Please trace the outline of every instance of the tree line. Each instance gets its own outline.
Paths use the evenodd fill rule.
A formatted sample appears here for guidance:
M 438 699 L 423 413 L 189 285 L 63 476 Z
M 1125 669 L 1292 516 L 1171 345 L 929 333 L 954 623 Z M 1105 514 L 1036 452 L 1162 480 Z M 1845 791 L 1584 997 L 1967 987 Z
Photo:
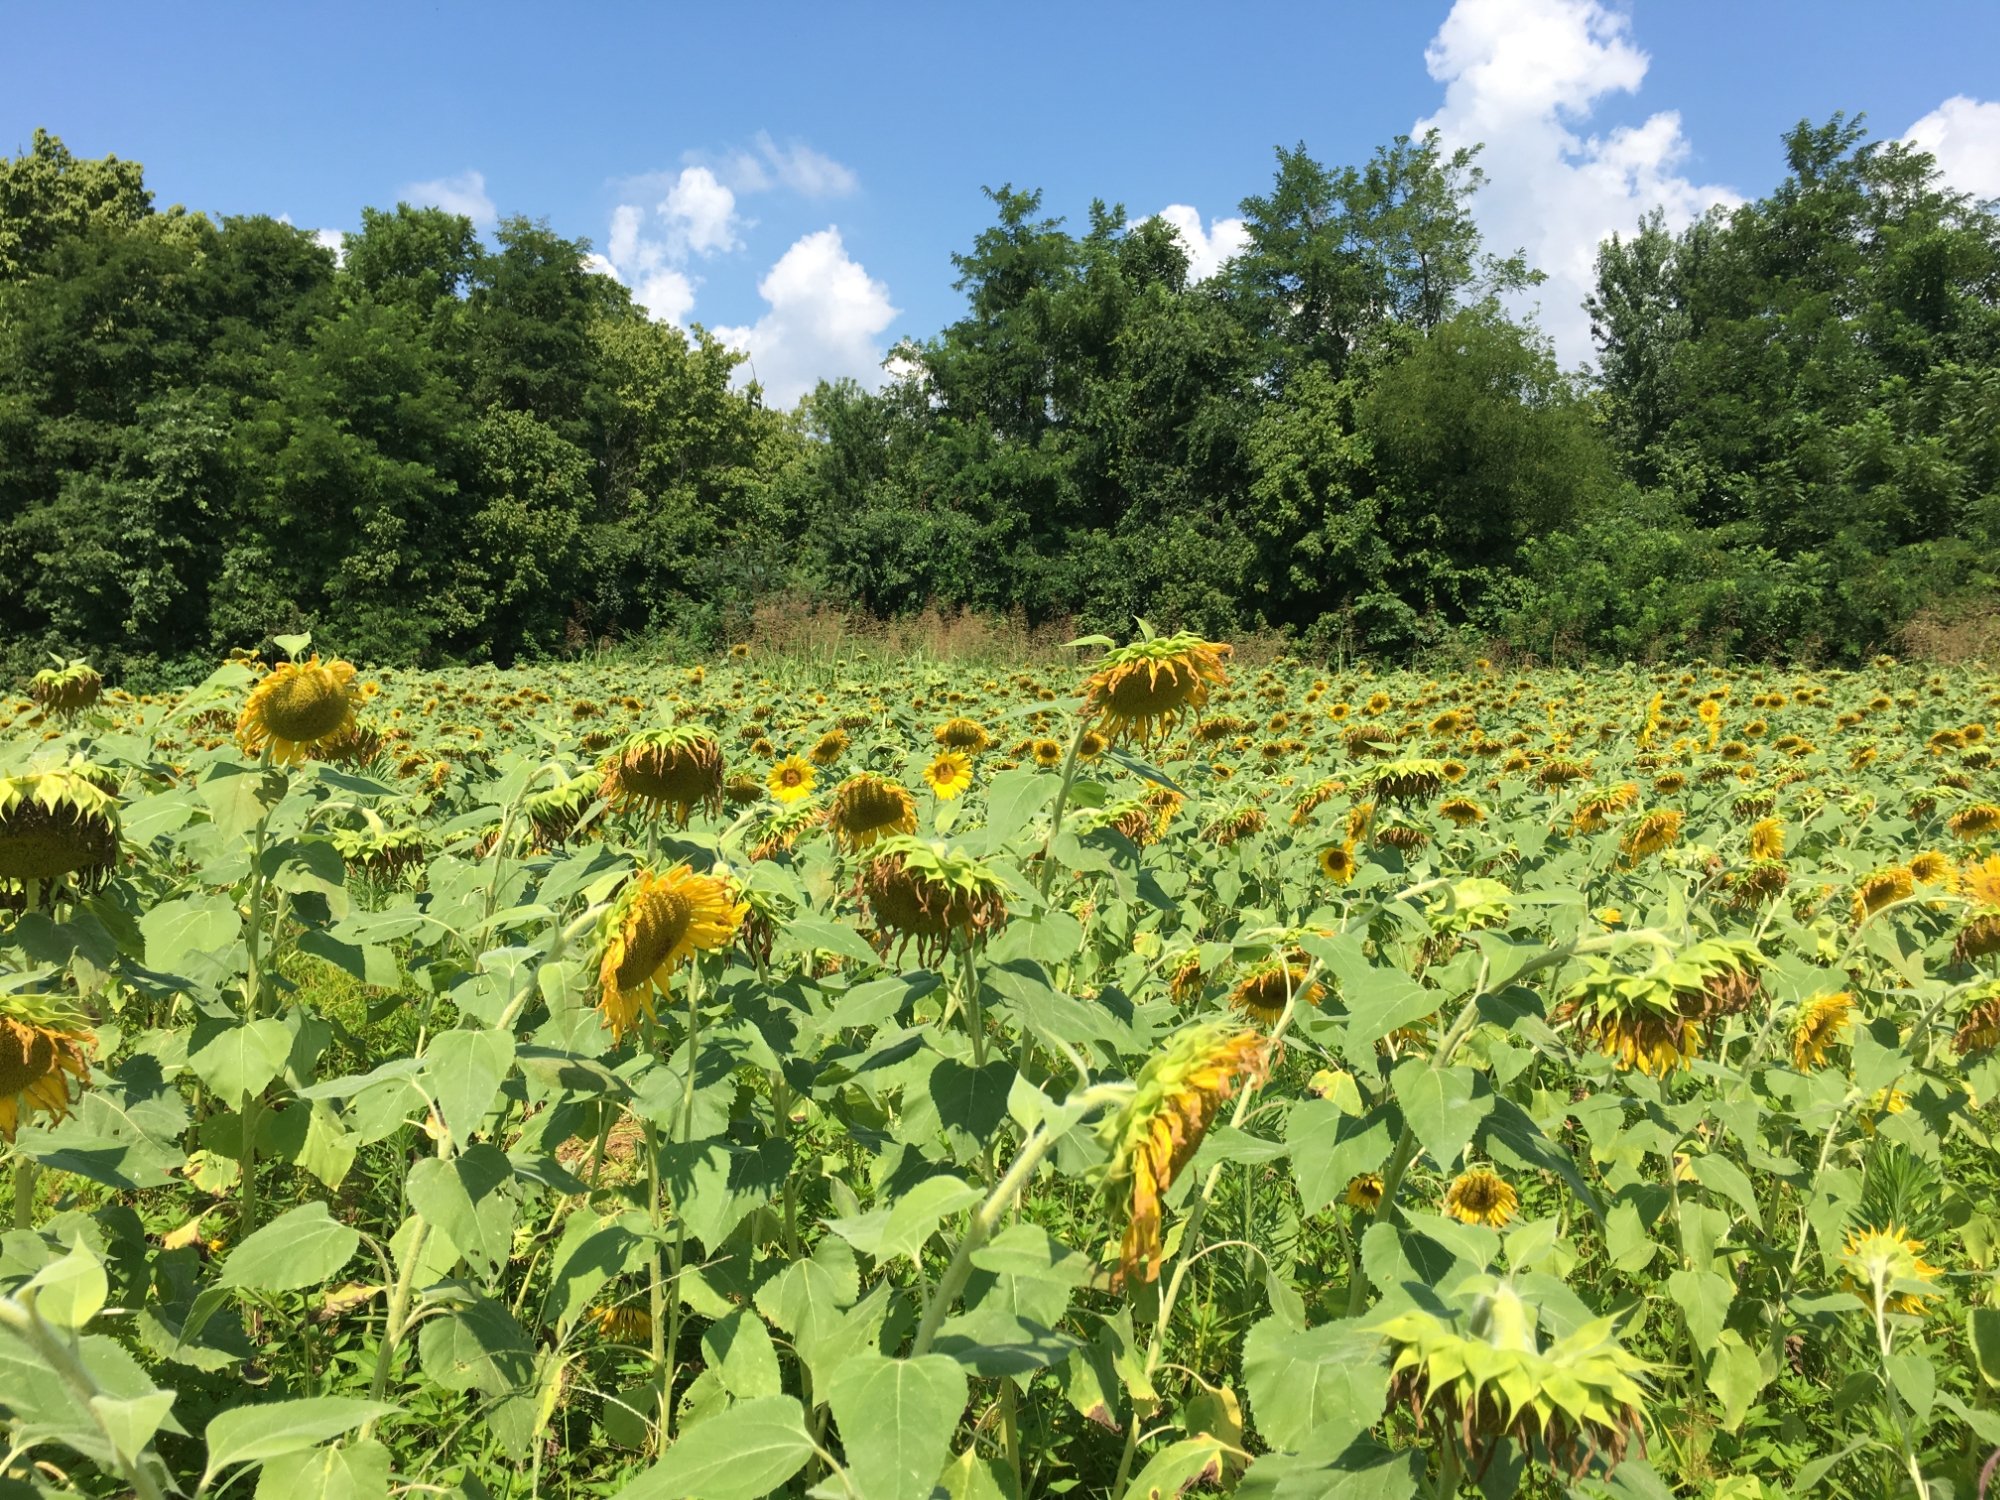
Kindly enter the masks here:
M 1786 176 L 1767 196 L 1670 233 L 1656 215 L 1601 246 L 1590 310 L 1595 369 L 1569 373 L 1508 297 L 1540 280 L 1522 258 L 1482 246 L 1469 204 L 1483 180 L 1474 151 L 1401 136 L 1355 168 L 1280 148 L 1269 190 L 1244 199 L 1245 248 L 1199 282 L 1173 229 L 1100 202 L 1072 229 L 1029 190 L 989 189 L 994 220 L 955 261 L 964 314 L 932 338 L 904 343 L 881 390 L 824 383 L 789 413 L 771 409 L 714 337 L 651 321 L 616 281 L 587 268 L 588 243 L 514 217 L 484 242 L 468 219 L 432 208 L 367 209 L 339 253 L 271 216 L 218 217 L 155 205 L 135 162 L 78 159 L 44 131 L 0 175 L 0 671 L 82 652 L 137 682 L 188 673 L 225 650 L 304 628 L 353 658 L 387 662 L 513 661 L 657 634 L 700 646 L 733 636 L 757 601 L 782 593 L 887 615 L 935 604 L 1122 629 L 1130 615 L 1207 631 L 1284 630 L 1309 651 L 1390 657 L 1491 640 L 1550 659 L 1692 653 L 1851 659 L 1893 645 L 1911 620 L 1977 610 L 1992 597 L 2000 548 L 2000 218 L 1942 184 L 1930 156 L 1839 116 L 1784 136 Z

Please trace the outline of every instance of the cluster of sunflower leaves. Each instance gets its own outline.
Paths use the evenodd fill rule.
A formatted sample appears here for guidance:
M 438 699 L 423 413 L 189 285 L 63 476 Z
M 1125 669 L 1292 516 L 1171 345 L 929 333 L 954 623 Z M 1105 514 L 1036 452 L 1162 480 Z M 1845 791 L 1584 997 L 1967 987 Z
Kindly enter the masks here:
M 368 674 L 286 639 L 274 664 L 240 657 L 188 692 L 135 698 L 64 662 L 0 709 L 0 1203 L 0 1490 L 10 1494 L 451 1495 L 1170 1496 L 1194 1485 L 1248 1496 L 1973 1494 L 2000 1433 L 1993 1098 L 2000 1087 L 2000 777 L 1991 746 L 2000 681 L 1984 668 L 1508 670 L 1483 661 L 1442 678 L 1242 662 L 1214 642 L 1081 642 L 1076 665 L 790 660 L 744 646 L 705 664 Z

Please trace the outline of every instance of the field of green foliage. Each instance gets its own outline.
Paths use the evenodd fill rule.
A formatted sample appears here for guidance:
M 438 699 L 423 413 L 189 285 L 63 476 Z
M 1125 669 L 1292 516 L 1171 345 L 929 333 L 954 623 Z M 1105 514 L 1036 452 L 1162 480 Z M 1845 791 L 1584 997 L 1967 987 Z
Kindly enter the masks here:
M 1683 666 L 1551 673 L 1483 663 L 1446 679 L 1243 659 L 1195 636 L 1142 636 L 1008 669 L 934 659 L 802 661 L 744 645 L 705 661 L 370 674 L 290 638 L 180 694 L 134 698 L 70 663 L 0 712 L 0 1496 L 679 1497 L 1355 1496 L 1975 1496 L 2000 1441 L 2000 1050 L 2000 672 L 1877 662 L 1852 672 Z

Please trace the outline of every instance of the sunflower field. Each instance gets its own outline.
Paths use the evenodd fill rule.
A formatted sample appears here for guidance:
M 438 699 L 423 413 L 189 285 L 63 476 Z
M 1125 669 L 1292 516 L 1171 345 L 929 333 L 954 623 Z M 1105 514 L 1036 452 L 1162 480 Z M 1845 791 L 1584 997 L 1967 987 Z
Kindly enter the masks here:
M 704 662 L 369 673 L 290 637 L 180 693 L 135 697 L 61 662 L 0 711 L 0 1494 L 309 1497 L 1107 1497 L 1978 1496 L 2000 1451 L 2000 769 L 2000 673 L 1878 661 L 1852 672 L 1691 666 L 1527 673 L 1483 662 L 1450 678 L 1238 660 L 1226 644 L 1147 631 L 1004 672 L 945 661 L 801 661 L 742 645 Z

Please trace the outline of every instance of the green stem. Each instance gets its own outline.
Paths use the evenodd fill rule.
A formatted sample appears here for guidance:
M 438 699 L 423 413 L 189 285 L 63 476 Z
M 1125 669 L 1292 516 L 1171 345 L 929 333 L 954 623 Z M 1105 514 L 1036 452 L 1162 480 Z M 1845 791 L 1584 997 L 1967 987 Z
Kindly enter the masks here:
M 33 1227 L 37 1166 L 32 1158 L 22 1155 L 16 1158 L 14 1176 L 13 1227 L 19 1231 L 30 1231 Z
M 61 1338 L 37 1312 L 34 1290 L 26 1290 L 10 1298 L 0 1298 L 0 1325 L 34 1349 L 45 1365 L 71 1392 L 78 1410 L 86 1414 L 96 1426 L 112 1454 L 115 1466 L 140 1500 L 165 1500 L 156 1460 L 149 1464 L 147 1448 L 128 1454 L 101 1415 L 95 1401 L 103 1393 L 76 1353 L 75 1341 Z
M 430 1231 L 429 1223 L 419 1215 L 415 1219 L 416 1226 L 390 1298 L 385 1318 L 384 1331 L 371 1384 L 371 1398 L 380 1402 L 385 1397 L 395 1351 L 408 1324 L 408 1315 L 417 1271 Z M 373 1431 L 376 1422 L 372 1419 L 360 1429 L 359 1440 L 366 1441 Z
M 1038 894 L 1046 901 L 1053 874 L 1053 844 L 1060 831 L 1074 778 L 1082 741 L 1088 730 L 1088 720 L 1080 720 L 1071 741 L 1063 764 L 1059 786 L 1052 809 L 1050 826 L 1042 847 L 1038 883 Z

